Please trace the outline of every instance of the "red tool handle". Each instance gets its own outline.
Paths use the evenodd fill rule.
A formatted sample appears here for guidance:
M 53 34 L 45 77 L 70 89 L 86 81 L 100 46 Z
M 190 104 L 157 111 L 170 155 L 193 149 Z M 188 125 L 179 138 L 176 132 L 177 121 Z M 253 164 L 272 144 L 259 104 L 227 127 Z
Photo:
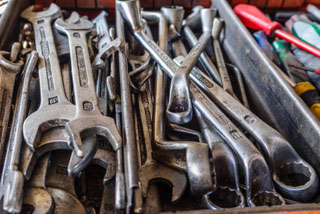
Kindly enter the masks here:
M 277 22 L 273 22 L 266 17 L 257 7 L 251 5 L 243 4 L 238 4 L 234 9 L 234 11 L 245 26 L 251 29 L 259 30 L 263 30 L 267 35 L 269 35 L 274 32 L 276 36 L 286 40 L 291 43 L 304 50 L 320 58 L 320 50 L 300 40 L 294 36 L 281 30 L 281 25 Z

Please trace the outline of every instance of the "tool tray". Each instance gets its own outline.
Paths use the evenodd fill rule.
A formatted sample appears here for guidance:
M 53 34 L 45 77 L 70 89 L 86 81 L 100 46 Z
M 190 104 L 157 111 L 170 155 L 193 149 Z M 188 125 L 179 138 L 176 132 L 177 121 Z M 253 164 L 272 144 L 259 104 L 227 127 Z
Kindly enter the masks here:
M 268 58 L 260 48 L 251 35 L 234 13 L 229 3 L 247 3 L 248 1 L 220 0 L 212 0 L 211 7 L 219 9 L 219 14 L 225 21 L 225 26 L 223 34 L 221 38 L 224 50 L 230 61 L 236 65 L 242 72 L 248 92 L 250 101 L 255 108 L 252 110 L 265 121 L 282 133 L 300 155 L 313 166 L 316 171 L 320 175 L 320 138 L 320 123 L 290 86 L 277 71 L 277 67 Z M 31 0 L 11 0 L 5 12 L 0 19 L 0 48 L 8 50 L 15 38 L 17 38 L 19 15 L 21 11 L 29 5 L 35 3 Z M 184 213 L 265 213 L 270 212 L 274 213 L 293 212 L 312 213 L 316 210 L 320 211 L 320 204 L 314 203 L 308 204 L 300 204 L 268 207 L 266 206 L 251 208 L 216 210 L 202 210 L 174 211 Z M 64 9 L 77 9 L 81 14 L 85 14 L 92 18 L 98 14 L 101 9 L 105 9 L 112 14 L 114 7 L 114 0 L 79 0 L 75 1 L 63 0 L 55 0 L 54 2 Z M 174 4 L 184 6 L 187 10 L 198 4 L 208 7 L 211 2 L 195 0 L 191 1 L 173 0 L 153 1 L 141 1 L 142 7 L 149 9 L 159 8 L 161 6 Z M 249 1 L 254 3 L 263 8 L 294 8 L 303 7 L 306 1 L 300 0 L 295 1 L 289 0 L 278 1 L 266 0 L 262 1 Z M 47 6 L 53 1 L 39 0 L 35 2 Z M 317 3 L 318 1 L 310 2 Z

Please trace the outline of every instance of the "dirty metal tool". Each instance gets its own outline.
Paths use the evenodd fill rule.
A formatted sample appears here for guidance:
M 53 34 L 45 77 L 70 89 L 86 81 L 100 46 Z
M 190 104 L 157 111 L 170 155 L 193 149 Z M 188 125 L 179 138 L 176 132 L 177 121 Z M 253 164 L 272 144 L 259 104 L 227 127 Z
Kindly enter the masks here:
M 35 37 L 36 47 L 39 54 L 39 61 L 38 65 L 40 85 L 41 95 L 41 103 L 39 109 L 27 117 L 24 124 L 23 132 L 26 143 L 33 152 L 40 141 L 42 133 L 50 128 L 64 125 L 68 121 L 74 118 L 76 110 L 74 105 L 69 102 L 65 96 L 57 52 L 55 46 L 51 25 L 51 22 L 56 18 L 60 16 L 60 10 L 57 5 L 52 3 L 48 9 L 48 10 L 40 12 L 34 12 L 34 7 L 30 6 L 22 12 L 21 17 L 30 21 L 33 25 Z
M 236 207 L 245 207 L 245 201 L 240 188 L 238 172 L 238 164 L 236 158 L 231 150 L 221 136 L 208 125 L 205 119 L 197 109 L 195 109 L 197 118 L 203 134 L 205 139 L 209 146 L 212 154 L 214 167 L 213 168 L 215 176 L 214 181 L 215 186 L 213 191 L 203 196 L 203 201 L 207 208 L 216 210 L 216 209 Z
M 134 193 L 138 186 L 138 167 L 137 150 L 135 141 L 135 137 L 132 105 L 128 72 L 128 64 L 126 55 L 125 38 L 124 24 L 123 20 L 119 11 L 116 11 L 116 26 L 117 36 L 120 40 L 123 45 L 122 49 L 118 53 L 119 67 L 120 89 L 122 119 L 123 152 L 124 154 L 124 167 L 126 183 L 126 193 L 127 199 L 126 210 L 129 211 L 133 206 L 133 199 Z
M 26 116 L 27 112 L 27 106 L 29 87 L 30 82 L 32 74 L 37 64 L 38 59 L 38 55 L 35 50 L 28 55 L 22 75 L 21 81 L 17 97 L 17 101 L 13 118 L 12 127 L 8 143 L 8 145 L 0 186 L 1 186 L 0 197 L 1 199 L 3 196 L 3 208 L 8 212 L 15 212 L 17 213 L 21 211 L 22 203 L 22 195 L 23 191 L 24 177 L 22 173 L 18 168 L 21 148 L 23 137 L 22 133 L 23 121 Z
M 197 44 L 198 40 L 194 33 L 193 33 L 192 29 L 197 27 L 200 25 L 201 19 L 200 12 L 203 7 L 201 6 L 197 6 L 192 9 L 192 13 L 187 17 L 185 19 L 182 24 L 183 24 L 183 30 L 187 40 L 190 46 L 193 46 Z M 220 75 L 218 70 L 206 52 L 207 51 L 203 51 L 200 55 L 199 60 L 204 68 L 205 68 L 207 72 L 217 83 L 221 85 L 222 84 L 221 82 Z
M 56 20 L 55 25 L 56 29 L 68 35 L 70 49 L 72 72 L 76 106 L 76 114 L 74 118 L 66 124 L 66 128 L 70 136 L 72 144 L 77 156 L 81 157 L 84 155 L 82 149 L 82 137 L 89 136 L 93 134 L 101 135 L 107 138 L 114 150 L 118 150 L 121 146 L 121 137 L 112 118 L 101 115 L 98 104 L 95 92 L 95 88 L 92 71 L 88 50 L 86 36 L 89 31 L 93 28 L 93 24 L 88 20 L 81 18 L 77 22 L 71 23 L 66 23 L 60 18 Z
M 124 1 L 116 1 L 117 8 L 130 27 L 135 37 L 149 53 L 155 61 L 161 65 L 164 70 L 168 73 L 169 77 L 173 78 L 175 73 L 178 73 L 176 77 L 173 81 L 179 80 L 181 84 L 176 84 L 172 83 L 171 86 L 169 96 L 169 103 L 167 109 L 167 116 L 170 121 L 176 123 L 181 124 L 189 122 L 192 118 L 192 108 L 188 86 L 188 82 L 187 75 L 194 65 L 205 46 L 211 35 L 211 31 L 202 34 L 197 45 L 194 46 L 184 61 L 183 65 L 178 66 L 154 41 L 143 32 L 139 1 L 140 0 L 128 0 Z M 207 27 L 211 29 L 211 26 Z
M 107 76 L 106 83 L 108 99 L 109 108 L 112 113 L 114 110 L 114 105 L 116 100 L 117 94 L 117 90 L 119 90 L 116 86 L 117 77 L 116 70 L 117 70 L 116 65 L 116 61 L 115 57 L 116 57 L 115 53 L 112 53 L 110 60 L 110 74 L 111 75 Z M 111 40 L 115 40 L 116 38 L 116 32 L 114 28 L 110 28 L 109 32 Z
M 3 160 L 3 155 L 6 143 L 5 142 L 7 135 L 7 129 L 11 110 L 11 106 L 14 87 L 17 74 L 21 71 L 24 63 L 23 61 L 19 59 L 18 62 L 15 62 L 17 59 L 12 58 L 13 61 L 10 60 L 10 53 L 4 51 L 0 51 L 0 70 L 1 74 L 0 87 L 1 87 L 0 92 L 0 160 Z M 20 47 L 13 45 L 11 52 L 19 52 L 19 50 L 15 50 Z
M 306 201 L 312 198 L 316 192 L 319 183 L 317 175 L 312 166 L 303 160 L 292 147 L 286 139 L 276 130 L 271 127 L 255 115 L 238 101 L 227 93 L 202 72 L 198 69 L 193 69 L 190 76 L 193 81 L 203 90 L 207 93 L 210 98 L 214 100 L 225 112 L 235 120 L 256 139 L 260 146 L 262 151 L 270 166 L 274 182 L 279 190 L 285 197 L 299 201 Z M 233 148 L 232 144 L 229 145 Z M 242 137 L 240 135 L 236 137 Z
M 170 141 L 165 139 L 164 107 L 165 105 L 165 89 L 166 75 L 164 74 L 159 66 L 157 66 L 156 70 L 155 99 L 154 103 L 155 103 L 154 111 L 155 111 L 153 119 L 153 140 L 157 149 L 164 151 L 169 151 L 167 150 L 175 151 L 179 150 L 181 151 L 185 151 L 185 156 L 188 164 L 187 171 L 192 191 L 197 194 L 203 194 L 211 189 L 212 185 L 211 178 L 208 155 L 208 150 L 207 145 L 198 142 L 192 141 Z M 167 23 L 166 19 L 162 13 L 156 12 L 150 12 L 144 11 L 143 14 L 144 18 L 152 20 L 157 20 L 159 23 L 159 44 L 161 49 L 165 51 L 167 50 Z

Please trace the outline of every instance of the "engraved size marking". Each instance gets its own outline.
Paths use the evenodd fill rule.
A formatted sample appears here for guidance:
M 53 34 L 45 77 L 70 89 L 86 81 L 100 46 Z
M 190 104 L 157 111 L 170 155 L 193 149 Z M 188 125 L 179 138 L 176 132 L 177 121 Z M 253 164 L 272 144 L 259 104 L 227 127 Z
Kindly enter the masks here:
M 40 19 L 42 20 L 38 20 L 37 23 L 40 24 L 44 23 L 44 20 Z
M 79 75 L 80 86 L 83 87 L 87 88 L 88 86 L 88 77 L 85 64 L 83 51 L 82 47 L 78 46 L 76 48 L 76 55 L 77 63 L 78 67 Z
M 244 118 L 247 123 L 252 124 L 256 122 L 256 120 L 253 116 L 249 115 L 246 115 Z
M 196 54 L 197 56 L 198 51 L 199 52 L 200 45 L 198 42 L 195 47 L 194 45 L 194 48 L 193 48 L 191 53 L 189 54 L 194 57 Z
M 48 98 L 48 104 L 50 105 L 58 103 L 58 97 L 56 96 L 54 97 Z
M 46 74 L 48 85 L 48 90 L 50 91 L 54 90 L 54 86 L 52 73 L 51 68 L 51 63 L 49 58 L 50 54 L 50 50 L 48 42 L 46 38 L 45 31 L 44 32 L 44 27 L 40 27 L 40 33 L 41 39 L 40 43 L 42 54 L 44 59 Z
M 86 111 L 92 111 L 94 107 L 93 106 L 92 102 L 88 101 L 84 101 L 83 104 L 83 110 Z
M 198 72 L 194 70 L 196 69 L 192 69 L 191 74 L 193 75 L 202 83 L 208 88 L 213 88 L 211 87 L 215 86 Z
M 78 32 L 74 32 L 76 33 L 73 33 L 73 37 L 78 38 L 80 38 L 80 34 Z
M 151 114 L 149 108 L 149 102 L 147 94 L 147 92 L 141 92 L 141 97 L 143 104 L 146 118 L 149 132 L 151 137 L 152 134 L 152 123 Z
M 56 170 L 56 174 L 65 175 L 69 174 L 67 172 L 67 167 L 63 166 L 57 166 Z
M 8 95 L 8 91 L 7 89 L 3 89 L 2 99 L 0 113 L 0 132 L 1 134 L 4 127 L 3 126 L 4 115 L 5 111 L 5 107 L 7 100 Z M 2 143 L 4 143 L 3 141 Z
M 231 136 L 236 140 L 240 139 L 242 137 L 240 132 L 239 132 L 236 130 L 232 130 L 230 133 Z

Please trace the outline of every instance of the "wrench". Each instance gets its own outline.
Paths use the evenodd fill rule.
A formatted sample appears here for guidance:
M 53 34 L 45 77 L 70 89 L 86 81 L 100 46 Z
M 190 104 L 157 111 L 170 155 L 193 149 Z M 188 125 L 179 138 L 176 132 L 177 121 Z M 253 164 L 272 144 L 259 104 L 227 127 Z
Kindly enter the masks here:
M 238 174 L 238 164 L 236 159 L 229 147 L 225 143 L 223 139 L 219 135 L 219 134 L 211 129 L 201 114 L 197 109 L 196 114 L 199 124 L 205 139 L 209 145 L 213 159 L 214 168 L 215 174 L 215 189 L 211 192 L 203 196 L 203 201 L 207 208 L 216 210 L 221 208 L 240 207 L 245 207 L 245 201 L 240 189 Z
M 4 51 L 0 51 L 0 69 L 1 73 L 0 88 L 0 141 L 0 160 L 4 160 L 3 159 L 4 150 L 6 145 L 7 130 L 11 109 L 11 105 L 16 76 L 21 70 L 24 63 L 22 60 L 15 62 L 9 60 L 10 53 Z M 12 51 L 16 51 L 14 49 L 18 47 L 14 45 L 12 47 Z
M 166 151 L 171 150 L 175 151 L 180 150 L 185 151 L 185 156 L 187 160 L 187 171 L 189 179 L 191 183 L 191 189 L 196 193 L 203 194 L 208 191 L 212 188 L 212 182 L 209 163 L 208 154 L 208 149 L 207 145 L 198 142 L 188 141 L 171 141 L 165 140 L 164 119 L 165 94 L 165 90 L 166 76 L 162 71 L 159 66 L 157 66 L 155 83 L 155 104 L 153 126 L 153 140 L 157 149 Z M 148 19 L 154 19 L 158 20 L 159 24 L 159 44 L 162 49 L 166 51 L 167 47 L 167 22 L 165 17 L 161 13 L 151 12 L 147 12 L 143 11 L 143 16 Z
M 299 201 L 306 201 L 311 199 L 316 194 L 319 181 L 316 173 L 312 167 L 299 156 L 289 143 L 279 132 L 268 125 L 226 92 L 222 88 L 216 84 L 202 72 L 195 68 L 191 73 L 191 79 L 203 90 L 223 109 L 246 130 L 254 137 L 259 144 L 264 155 L 270 166 L 274 182 L 281 193 L 287 198 Z
M 20 212 L 22 204 L 22 197 L 24 178 L 22 172 L 18 169 L 21 145 L 22 145 L 22 133 L 23 121 L 26 116 L 28 96 L 28 91 L 32 73 L 37 65 L 38 56 L 37 52 L 33 51 L 28 57 L 23 71 L 20 85 L 17 97 L 17 101 L 13 118 L 12 127 L 10 134 L 6 156 L 0 186 L 1 186 L 0 197 L 1 199 L 3 196 L 3 208 L 8 212 Z
M 39 109 L 35 112 L 27 117 L 24 123 L 23 132 L 26 143 L 33 152 L 39 143 L 43 132 L 53 127 L 61 126 L 74 117 L 76 111 L 75 106 L 68 101 L 65 95 L 57 53 L 55 46 L 51 25 L 52 20 L 60 16 L 60 10 L 55 4 L 51 4 L 48 10 L 40 12 L 33 12 L 33 6 L 29 7 L 22 12 L 21 16 L 33 24 L 36 44 L 36 48 L 39 54 L 39 61 L 38 65 L 41 94 L 41 103 Z
M 93 134 L 98 134 L 107 138 L 114 150 L 118 150 L 121 146 L 121 137 L 112 118 L 101 115 L 98 105 L 94 87 L 94 83 L 91 65 L 88 53 L 88 50 L 86 38 L 86 34 L 93 28 L 93 24 L 88 20 L 81 18 L 78 22 L 72 23 L 66 23 L 60 18 L 56 20 L 55 25 L 56 29 L 66 34 L 69 38 L 70 54 L 74 89 L 75 93 L 76 110 L 76 116 L 71 121 L 67 122 L 66 127 L 71 139 L 75 151 L 78 157 L 82 157 L 83 155 L 81 138 L 85 135 L 89 136 Z
M 139 0 L 129 0 L 121 1 L 117 0 L 116 3 L 117 8 L 123 17 L 129 25 L 135 37 L 149 53 L 155 61 L 161 65 L 164 70 L 168 73 L 169 77 L 173 77 L 175 73 L 181 74 L 184 73 L 188 73 L 192 68 L 196 62 L 200 54 L 204 48 L 212 33 L 207 32 L 203 34 L 200 38 L 198 43 L 193 48 L 188 55 L 184 61 L 183 65 L 179 66 L 175 64 L 171 58 L 149 37 L 143 32 L 142 25 L 140 9 Z M 192 107 L 189 93 L 187 77 L 186 79 L 185 75 L 182 79 L 183 84 L 171 84 L 169 96 L 169 103 L 167 109 L 167 115 L 170 122 L 176 123 L 180 124 L 189 122 L 192 118 Z M 171 10 L 164 10 L 164 12 L 169 11 Z M 212 28 L 209 25 L 208 28 Z

